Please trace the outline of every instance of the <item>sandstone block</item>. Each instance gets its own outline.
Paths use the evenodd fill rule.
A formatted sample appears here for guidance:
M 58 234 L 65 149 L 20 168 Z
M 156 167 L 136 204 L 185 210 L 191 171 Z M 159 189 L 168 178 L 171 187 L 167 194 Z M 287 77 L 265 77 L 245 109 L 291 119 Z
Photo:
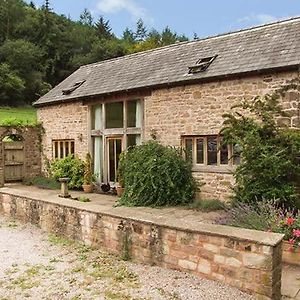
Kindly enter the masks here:
M 181 268 L 193 271 L 197 269 L 197 263 L 187 260 L 185 260 L 179 259 L 178 262 L 178 264 Z
M 197 267 L 198 272 L 202 273 L 207 274 L 207 275 L 211 273 L 211 263 L 207 260 L 204 259 L 200 259 L 198 265 L 198 269 Z

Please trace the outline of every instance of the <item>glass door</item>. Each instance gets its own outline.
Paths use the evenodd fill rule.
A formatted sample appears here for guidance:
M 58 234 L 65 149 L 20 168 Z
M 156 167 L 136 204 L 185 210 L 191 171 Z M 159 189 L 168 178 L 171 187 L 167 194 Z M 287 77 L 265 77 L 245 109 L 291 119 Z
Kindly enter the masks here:
M 115 183 L 118 181 L 117 174 L 119 159 L 120 155 L 122 151 L 122 137 L 107 137 L 107 165 L 107 169 L 108 181 L 111 183 Z

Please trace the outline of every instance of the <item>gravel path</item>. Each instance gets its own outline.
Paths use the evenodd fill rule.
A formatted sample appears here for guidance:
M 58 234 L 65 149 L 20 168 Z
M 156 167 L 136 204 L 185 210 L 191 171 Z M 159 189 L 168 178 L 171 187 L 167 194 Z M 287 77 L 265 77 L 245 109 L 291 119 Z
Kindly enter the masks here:
M 75 243 L 58 237 L 45 234 L 38 228 L 9 221 L 0 217 L 0 299 L 21 299 L 49 299 L 53 300 L 64 299 L 78 300 L 83 299 L 121 299 L 127 300 L 132 299 L 139 300 L 158 299 L 182 300 L 217 299 L 224 300 L 255 299 L 237 290 L 216 282 L 198 278 L 191 275 L 176 271 L 122 261 L 116 256 Z

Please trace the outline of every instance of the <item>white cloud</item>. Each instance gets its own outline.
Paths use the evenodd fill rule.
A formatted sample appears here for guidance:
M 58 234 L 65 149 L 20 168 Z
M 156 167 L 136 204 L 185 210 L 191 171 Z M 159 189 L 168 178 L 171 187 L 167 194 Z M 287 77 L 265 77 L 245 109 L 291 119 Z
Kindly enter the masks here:
M 275 17 L 271 15 L 265 14 L 252 14 L 238 20 L 239 23 L 251 23 L 256 25 L 268 23 L 274 22 L 280 18 Z
M 146 9 L 136 3 L 135 0 L 101 0 L 97 3 L 96 7 L 98 11 L 105 13 L 117 13 L 121 11 L 127 11 L 132 17 L 136 19 L 139 18 L 148 19 Z

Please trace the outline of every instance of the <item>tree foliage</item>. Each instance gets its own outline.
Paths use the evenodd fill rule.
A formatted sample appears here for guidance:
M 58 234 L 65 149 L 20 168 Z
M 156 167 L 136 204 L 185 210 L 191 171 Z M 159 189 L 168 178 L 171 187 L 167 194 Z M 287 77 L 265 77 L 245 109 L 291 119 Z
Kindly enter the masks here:
M 231 113 L 224 115 L 225 119 L 224 126 L 221 132 L 224 136 L 226 142 L 240 145 L 241 149 L 242 159 L 241 163 L 237 168 L 234 174 L 236 181 L 236 185 L 234 188 L 234 200 L 239 202 L 254 203 L 264 200 L 272 200 L 277 199 L 285 206 L 299 206 L 300 178 L 300 130 L 295 130 L 285 127 L 280 127 L 276 121 L 277 117 L 285 115 L 281 108 L 279 99 L 285 96 L 288 91 L 295 90 L 300 92 L 299 84 L 299 80 L 293 80 L 271 94 L 268 94 L 262 97 L 256 97 L 250 101 L 243 101 L 241 104 L 234 106 Z
M 19 101 L 22 97 L 22 93 L 25 89 L 24 82 L 18 75 L 15 71 L 11 70 L 10 66 L 8 64 L 2 63 L 0 65 L 0 99 L 2 99 L 2 104 L 9 105 L 7 106 L 11 105 L 10 101 L 14 100 L 15 101 Z
M 33 1 L 28 3 L 23 0 L 0 0 L 0 61 L 6 65 L 2 69 L 2 73 L 8 68 L 11 75 L 6 77 L 2 75 L 2 81 L 7 77 L 8 82 L 2 87 L 0 105 L 6 104 L 15 105 L 21 103 L 31 103 L 68 76 L 76 69 L 83 64 L 91 63 L 131 53 L 154 48 L 181 40 L 180 36 L 170 31 L 161 33 L 152 30 L 148 31 L 142 19 L 137 20 L 135 31 L 126 27 L 121 38 L 116 37 L 108 21 L 101 15 L 95 22 L 88 8 L 82 12 L 78 21 L 71 20 L 65 16 L 56 14 L 51 8 L 51 1 L 45 0 L 40 8 Z M 11 82 L 12 78 L 19 79 L 19 84 Z M 12 90 L 16 90 L 16 94 L 12 97 Z M 152 36 L 154 31 L 156 32 L 156 37 Z M 20 88 L 23 83 L 24 89 Z M 10 88 L 11 84 L 15 88 Z

